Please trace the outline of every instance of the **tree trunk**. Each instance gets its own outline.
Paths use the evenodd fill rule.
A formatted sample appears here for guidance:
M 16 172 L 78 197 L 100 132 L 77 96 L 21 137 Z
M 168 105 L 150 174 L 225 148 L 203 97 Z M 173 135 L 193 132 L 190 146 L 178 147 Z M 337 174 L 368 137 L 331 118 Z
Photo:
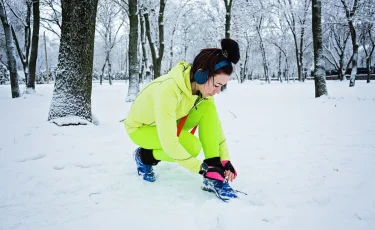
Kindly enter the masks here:
M 35 81 L 36 69 L 36 65 L 38 54 L 39 35 L 40 19 L 39 0 L 34 0 L 33 3 L 33 30 L 32 37 L 31 52 L 29 64 L 29 79 L 27 82 L 27 86 L 26 92 L 29 93 L 34 93 L 35 91 Z
M 61 37 L 59 51 L 57 71 L 52 101 L 49 113 L 48 120 L 53 120 L 57 125 L 85 124 L 81 119 L 92 122 L 91 100 L 92 84 L 93 58 L 95 29 L 98 0 L 83 0 L 79 1 L 61 0 L 62 12 L 62 16 Z M 57 118 L 68 118 L 61 120 Z
M 159 78 L 157 67 L 156 69 L 157 63 L 157 54 L 156 45 L 153 39 L 152 40 L 151 32 L 149 16 L 148 12 L 146 11 L 143 16 L 144 16 L 145 21 L 146 33 L 150 48 L 151 52 L 152 62 L 154 73 L 154 78 L 155 80 L 158 76 Z
M 102 83 L 104 75 L 105 67 L 107 62 L 107 58 L 104 63 L 102 68 L 102 72 L 100 76 L 100 85 L 102 85 Z
M 371 69 L 371 59 L 367 57 L 366 60 L 367 77 L 367 83 L 370 83 Z
M 370 51 L 371 52 L 366 52 L 366 61 L 367 75 L 367 83 L 370 83 L 371 71 L 371 62 L 373 53 L 375 49 L 375 42 L 372 36 L 371 30 L 372 32 L 372 26 L 368 29 L 367 33 L 368 31 L 369 38 L 371 42 L 372 47 Z M 365 50 L 366 51 L 366 47 Z
M 246 47 L 246 51 L 244 65 L 244 71 L 243 75 L 244 73 L 243 79 L 244 79 L 248 80 L 247 75 L 248 77 L 248 62 L 249 58 L 250 46 L 250 41 L 249 43 L 248 39 L 246 39 L 247 41 Z
M 357 44 L 355 44 L 353 50 L 352 68 L 352 70 L 351 71 L 349 87 L 353 87 L 355 86 L 355 82 L 357 71 L 357 67 L 358 63 L 357 65 L 358 57 L 358 51 L 359 45 Z
M 303 77 L 302 78 L 303 83 L 305 79 L 305 78 L 306 77 L 302 76 L 303 68 L 303 59 L 304 51 L 303 47 L 304 39 L 304 35 L 305 31 L 304 33 L 305 27 L 304 29 L 304 24 L 301 25 L 302 29 L 301 27 L 300 41 L 299 56 L 300 54 L 299 61 L 299 78 Z M 299 80 L 301 80 L 300 78 Z
M 139 15 L 140 19 L 141 37 L 142 56 L 142 66 L 141 77 L 145 79 L 148 79 L 144 76 L 146 76 L 146 72 L 148 67 L 148 61 L 146 47 L 145 23 L 142 10 L 140 10 L 140 14 Z M 147 80 L 146 81 L 147 83 Z
M 261 17 L 258 26 L 256 28 L 257 33 L 259 37 L 260 43 L 260 48 L 262 56 L 265 79 L 269 84 L 270 82 L 270 80 L 268 72 L 268 66 L 267 59 L 266 55 L 263 41 L 260 30 L 261 30 L 261 26 L 263 19 L 263 17 Z
M 138 25 L 137 4 L 137 0 L 129 0 L 129 18 L 130 26 L 128 51 L 129 63 L 129 83 L 128 94 L 125 102 L 133 102 L 139 92 L 139 82 L 138 51 Z
M 225 38 L 230 38 L 231 28 L 231 15 L 232 1 L 234 0 L 229 0 L 229 3 L 228 0 L 224 0 L 226 8 L 225 23 Z
M 166 0 L 160 0 L 160 4 L 158 21 L 159 35 L 159 52 L 157 60 L 157 66 L 156 70 L 158 75 L 156 76 L 158 77 L 162 75 L 161 71 L 163 55 L 164 55 L 164 51 L 165 47 L 164 43 L 164 13 L 166 2 Z
M 112 80 L 111 69 L 111 65 L 109 57 L 108 58 L 108 72 L 109 84 L 112 85 Z
M 231 28 L 231 15 L 232 1 L 234 0 L 224 0 L 226 10 L 225 21 L 225 38 L 230 38 Z M 225 84 L 221 87 L 221 91 L 223 91 L 227 90 L 227 84 Z
M 297 37 L 294 30 L 294 33 L 292 30 L 294 40 L 295 50 L 296 59 L 297 69 L 298 80 L 301 81 L 302 79 L 302 71 L 300 59 L 300 51 L 298 46 Z
M 315 92 L 315 98 L 319 97 L 323 95 L 328 95 L 326 84 L 326 79 L 324 63 L 323 50 L 322 37 L 321 14 L 321 0 L 312 0 L 312 31 L 313 35 L 314 53 L 314 70 Z
M 344 72 L 343 74 L 343 64 L 344 66 L 343 61 L 343 57 L 342 59 L 340 55 L 339 65 L 338 74 L 338 79 L 339 77 L 340 81 L 343 81 L 344 77 L 343 79 Z
M 44 40 L 45 56 L 45 62 L 46 72 L 46 76 L 47 84 L 49 84 L 49 71 L 48 60 L 47 51 L 47 47 L 45 33 L 44 31 Z
M 7 15 L 5 10 L 5 6 L 3 0 L 0 0 L 0 16 L 3 26 L 3 28 L 5 36 L 6 48 L 7 59 L 8 69 L 10 73 L 11 92 L 12 98 L 17 98 L 21 96 L 19 88 L 17 70 L 17 66 L 15 54 L 15 48 L 12 37 L 11 28 L 8 21 Z
M 355 85 L 355 80 L 357 72 L 358 52 L 359 45 L 357 43 L 357 37 L 356 32 L 353 21 L 353 18 L 358 7 L 358 0 L 354 0 L 353 7 L 353 9 L 349 10 L 345 0 L 341 0 L 342 4 L 343 4 L 348 22 L 349 27 L 352 41 L 353 52 L 352 57 L 352 71 L 351 71 L 349 87 L 354 87 Z
M 161 68 L 164 51 L 164 12 L 166 3 L 166 0 L 160 0 L 160 4 L 158 22 L 158 42 L 159 42 L 158 46 L 152 38 L 151 33 L 150 22 L 148 12 L 144 13 L 144 16 L 146 28 L 146 32 L 150 47 L 152 56 L 153 64 L 154 75 L 154 79 L 161 76 Z

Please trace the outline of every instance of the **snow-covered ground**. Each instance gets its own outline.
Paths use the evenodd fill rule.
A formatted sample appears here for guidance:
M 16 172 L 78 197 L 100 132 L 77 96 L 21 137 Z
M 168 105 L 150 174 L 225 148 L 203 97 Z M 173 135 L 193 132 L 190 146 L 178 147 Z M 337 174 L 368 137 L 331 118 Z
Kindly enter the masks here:
M 23 229 L 27 230 L 84 229 L 188 229 L 245 229 L 283 229 L 292 230 L 311 229 L 370 230 L 375 228 L 375 84 L 357 80 L 355 88 L 348 88 L 348 82 L 328 82 L 329 97 L 315 99 L 313 81 L 302 83 L 280 83 L 262 84 L 255 82 L 240 85 L 235 82 L 229 84 L 228 91 L 217 96 L 217 104 L 225 131 L 233 163 L 240 176 L 231 186 L 249 194 L 226 204 L 200 188 L 201 176 L 192 174 L 175 163 L 161 163 L 155 169 L 158 177 L 156 183 L 148 183 L 137 177 L 132 153 L 136 146 L 130 141 L 120 120 L 124 118 L 130 105 L 125 102 L 127 87 L 124 83 L 116 83 L 111 86 L 94 84 L 92 97 L 93 111 L 100 123 L 96 126 L 59 127 L 46 121 L 54 85 L 37 85 L 37 93 L 16 99 L 10 99 L 10 85 L 0 87 L 0 230 Z

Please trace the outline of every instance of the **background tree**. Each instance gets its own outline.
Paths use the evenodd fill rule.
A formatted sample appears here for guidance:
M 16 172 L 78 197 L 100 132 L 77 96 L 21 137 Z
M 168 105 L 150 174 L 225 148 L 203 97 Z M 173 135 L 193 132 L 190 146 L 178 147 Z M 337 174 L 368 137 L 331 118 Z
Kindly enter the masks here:
M 107 65 L 107 73 L 110 85 L 112 85 L 112 71 L 111 52 L 117 42 L 117 36 L 121 28 L 124 23 L 124 21 L 119 18 L 121 12 L 121 8 L 117 4 L 113 4 L 112 0 L 101 0 L 98 4 L 97 22 L 97 26 L 96 30 L 104 42 L 104 48 L 105 58 L 104 63 L 101 69 L 100 84 L 102 84 L 103 77 L 105 72 L 105 68 Z
M 4 0 L 0 0 L 0 18 L 2 22 L 5 37 L 6 45 L 7 62 L 8 66 L 7 67 L 10 73 L 10 77 L 11 89 L 12 98 L 15 98 L 20 97 L 20 92 L 18 82 L 17 67 L 15 53 L 15 49 L 12 37 L 11 30 L 11 25 L 9 24 L 7 14 L 5 8 Z
M 62 12 L 61 39 L 60 43 L 57 73 L 48 120 L 54 120 L 55 123 L 61 125 L 62 123 L 54 119 L 63 118 L 78 118 L 78 122 L 76 119 L 71 119 L 66 124 L 82 124 L 82 119 L 92 122 L 91 99 L 92 83 L 93 57 L 95 30 L 96 16 L 98 0 L 83 0 L 79 1 L 61 0 Z
M 60 39 L 61 27 L 61 5 L 59 1 L 60 0 L 40 0 L 41 2 L 41 11 L 43 16 L 41 18 L 41 26 L 45 29 L 51 32 Z
M 315 97 L 319 97 L 323 95 L 328 95 L 326 84 L 326 76 L 325 72 L 323 52 L 322 37 L 321 14 L 321 0 L 312 0 L 312 31 L 313 35 L 314 53 L 314 70 L 315 92 Z
M 284 12 L 285 17 L 289 27 L 292 34 L 295 49 L 295 53 L 298 81 L 304 81 L 302 74 L 303 74 L 303 62 L 305 47 L 304 42 L 305 44 L 305 37 L 306 21 L 308 14 L 309 9 L 311 0 L 303 0 L 297 2 L 292 0 L 278 0 L 279 6 Z M 302 2 L 302 5 L 298 4 Z
M 27 81 L 27 88 L 29 92 L 35 92 L 35 87 L 36 71 L 36 67 L 38 55 L 39 39 L 40 18 L 39 0 L 33 0 L 32 2 L 33 14 L 33 27 L 32 38 L 31 51 L 29 65 L 30 74 L 29 81 Z
M 233 0 L 222 0 L 224 1 L 226 14 L 225 15 L 225 38 L 230 38 L 231 30 L 231 16 L 232 4 Z M 227 84 L 224 84 L 221 89 L 221 91 L 225 91 L 227 88 Z
M 17 35 L 16 30 L 12 25 L 12 33 L 18 55 L 22 64 L 24 72 L 26 85 L 26 93 L 35 93 L 35 83 L 36 65 L 38 52 L 39 34 L 40 17 L 39 8 L 39 0 L 34 1 L 30 0 L 25 0 L 24 5 L 19 2 L 9 2 L 8 4 L 11 11 L 16 18 L 22 23 L 24 29 L 23 38 L 24 36 L 23 44 L 23 48 L 21 48 L 21 41 Z M 31 30 L 31 22 L 33 18 L 33 30 Z M 25 7 L 26 10 L 19 9 L 19 7 Z
M 358 8 L 358 0 L 354 0 L 354 2 L 352 8 L 349 8 L 347 1 L 348 0 L 341 0 L 341 2 L 344 8 L 346 16 L 350 31 L 352 43 L 352 47 L 353 51 L 351 61 L 352 59 L 352 68 L 351 72 L 350 79 L 349 87 L 354 87 L 355 85 L 355 81 L 357 72 L 358 58 L 358 50 L 359 46 L 357 42 L 357 34 L 355 26 L 354 17 Z
M 162 61 L 164 53 L 165 44 L 164 43 L 164 13 L 166 2 L 166 0 L 160 0 L 159 4 L 159 8 L 157 24 L 157 30 L 154 30 L 154 33 L 158 35 L 158 36 L 157 40 L 154 39 L 152 35 L 151 28 L 151 22 L 149 11 L 149 10 L 153 8 L 148 8 L 148 9 L 144 11 L 144 17 L 145 21 L 146 33 L 148 39 L 151 52 L 154 74 L 154 79 L 161 76 L 162 74 L 161 69 L 162 65 Z
M 138 15 L 137 0 L 129 0 L 129 6 L 128 4 L 129 12 L 129 21 L 130 26 L 129 31 L 130 29 L 129 36 L 129 49 L 128 53 L 129 65 L 129 83 L 128 94 L 126 100 L 128 102 L 134 101 L 135 98 L 139 92 L 139 77 L 138 54 L 138 20 L 139 22 Z

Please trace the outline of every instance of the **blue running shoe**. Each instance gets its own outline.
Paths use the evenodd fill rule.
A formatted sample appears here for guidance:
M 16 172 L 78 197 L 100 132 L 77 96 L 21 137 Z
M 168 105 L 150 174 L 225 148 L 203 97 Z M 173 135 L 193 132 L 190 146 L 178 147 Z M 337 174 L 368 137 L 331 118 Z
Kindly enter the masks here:
M 150 182 L 154 182 L 156 179 L 153 169 L 151 165 L 146 165 L 141 161 L 139 153 L 140 153 L 141 148 L 139 146 L 134 152 L 134 158 L 137 165 L 137 169 L 138 173 L 139 176 L 143 176 L 143 179 Z
M 227 201 L 232 198 L 237 198 L 237 192 L 231 188 L 228 182 L 223 182 L 206 178 L 204 178 L 203 183 L 201 187 L 204 191 L 212 192 L 215 193 L 218 198 L 224 201 Z

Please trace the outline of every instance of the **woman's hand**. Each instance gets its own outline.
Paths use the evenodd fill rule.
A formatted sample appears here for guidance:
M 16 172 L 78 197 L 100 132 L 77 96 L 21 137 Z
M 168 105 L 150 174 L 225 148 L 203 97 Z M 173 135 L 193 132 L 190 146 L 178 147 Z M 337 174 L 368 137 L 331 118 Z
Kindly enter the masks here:
M 237 175 L 236 174 L 231 172 L 232 171 L 226 170 L 224 173 L 225 179 L 228 181 L 233 182 L 234 178 L 235 180 Z

